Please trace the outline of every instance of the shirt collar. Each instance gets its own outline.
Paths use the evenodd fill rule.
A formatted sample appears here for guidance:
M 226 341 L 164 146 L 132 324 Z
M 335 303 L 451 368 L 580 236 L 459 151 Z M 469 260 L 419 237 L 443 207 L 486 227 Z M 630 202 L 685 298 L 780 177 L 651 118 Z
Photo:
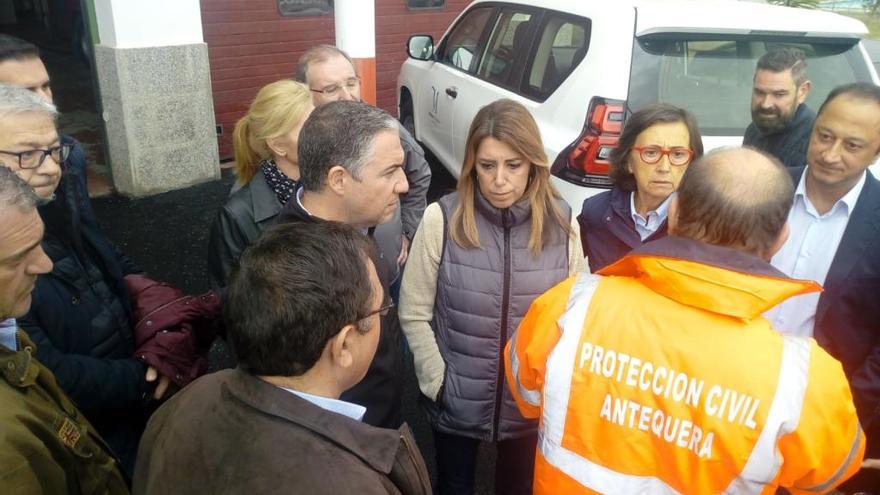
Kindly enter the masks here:
M 356 421 L 361 421 L 366 411 L 365 407 L 359 405 L 336 399 L 318 396 L 287 388 L 281 387 L 285 390 L 325 410 L 337 413 L 350 418 Z
M 17 338 L 16 340 L 17 324 L 15 318 L 9 318 L 0 322 L 0 344 L 13 352 L 17 352 Z
M 630 209 L 633 220 L 637 222 L 642 220 L 642 223 L 646 223 L 651 216 L 655 216 L 662 221 L 667 217 L 669 203 L 675 193 L 670 194 L 655 210 L 648 211 L 646 216 L 644 217 L 637 213 L 634 199 L 637 192 L 633 191 L 630 195 Z
M 302 202 L 302 198 L 304 190 L 304 188 L 300 186 L 297 189 L 295 193 L 295 199 L 297 203 L 301 210 L 307 214 L 308 216 L 313 217 L 313 216 L 304 206 Z M 371 235 L 371 229 L 360 229 L 361 233 L 365 235 Z
M 835 203 L 827 214 L 829 214 L 839 208 L 845 208 L 847 216 L 851 214 L 855 207 L 866 181 L 867 171 L 863 171 L 857 183 L 841 198 Z M 795 201 L 802 200 L 807 205 L 807 209 L 817 216 L 819 216 L 806 194 L 805 184 L 809 165 L 804 170 L 798 183 L 795 192 Z
M 304 191 L 304 187 L 298 187 L 295 193 L 295 198 L 299 207 L 303 210 L 302 211 L 306 213 L 307 215 L 312 216 L 312 215 L 304 206 L 302 202 L 302 196 Z

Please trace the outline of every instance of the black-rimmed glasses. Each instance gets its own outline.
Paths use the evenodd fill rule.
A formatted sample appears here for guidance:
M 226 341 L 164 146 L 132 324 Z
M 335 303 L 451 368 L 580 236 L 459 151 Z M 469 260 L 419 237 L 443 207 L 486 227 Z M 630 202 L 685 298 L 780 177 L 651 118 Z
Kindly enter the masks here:
M 46 149 L 36 149 L 17 152 L 8 151 L 4 150 L 0 150 L 0 154 L 5 154 L 17 157 L 20 169 L 35 169 L 41 167 L 47 156 L 51 156 L 53 160 L 59 165 L 68 158 L 70 151 L 70 145 L 64 144 Z
M 352 77 L 347 79 L 340 84 L 332 84 L 319 89 L 310 88 L 311 91 L 331 97 L 338 95 L 340 91 L 344 88 L 351 94 L 354 91 L 360 86 L 361 82 L 359 77 Z

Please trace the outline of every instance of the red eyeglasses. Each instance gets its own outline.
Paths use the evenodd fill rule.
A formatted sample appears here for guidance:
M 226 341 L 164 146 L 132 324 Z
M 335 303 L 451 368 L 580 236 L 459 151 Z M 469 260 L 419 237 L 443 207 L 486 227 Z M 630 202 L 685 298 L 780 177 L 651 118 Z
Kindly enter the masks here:
M 633 147 L 632 149 L 638 152 L 641 159 L 647 164 L 657 164 L 665 154 L 667 156 L 670 164 L 676 166 L 680 166 L 687 165 L 692 159 L 694 155 L 694 151 L 686 147 L 678 147 L 664 148 L 657 146 L 645 146 L 641 147 Z

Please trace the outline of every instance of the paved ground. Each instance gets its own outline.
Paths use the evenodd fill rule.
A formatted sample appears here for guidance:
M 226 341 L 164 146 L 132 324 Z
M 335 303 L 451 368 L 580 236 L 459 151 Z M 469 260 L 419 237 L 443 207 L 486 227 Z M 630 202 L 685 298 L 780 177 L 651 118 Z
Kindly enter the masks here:
M 156 278 L 169 281 L 189 293 L 201 293 L 209 288 L 205 257 L 209 226 L 217 210 L 226 197 L 234 179 L 228 172 L 221 180 L 147 198 L 134 200 L 116 196 L 111 196 L 93 199 L 93 204 L 100 223 L 110 237 L 143 269 Z M 418 390 L 412 366 L 409 361 L 405 382 L 404 415 L 412 428 L 430 469 L 434 475 L 433 448 L 430 431 L 417 404 Z M 494 453 L 486 448 L 481 454 L 478 469 L 478 494 L 493 494 L 493 478 Z M 429 198 L 436 198 L 439 193 L 454 188 L 454 182 L 447 174 L 436 172 Z M 213 370 L 231 365 L 223 342 L 218 342 L 212 350 L 211 364 Z

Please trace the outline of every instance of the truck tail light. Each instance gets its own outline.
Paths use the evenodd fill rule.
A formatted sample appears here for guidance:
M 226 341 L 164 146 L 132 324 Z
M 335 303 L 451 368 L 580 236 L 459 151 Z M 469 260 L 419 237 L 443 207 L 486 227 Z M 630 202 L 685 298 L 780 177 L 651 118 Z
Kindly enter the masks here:
M 576 184 L 594 187 L 610 187 L 611 182 L 608 176 L 610 165 L 609 159 L 611 151 L 617 146 L 624 120 L 624 101 L 595 97 L 591 100 L 586 121 L 581 135 L 558 155 L 551 169 L 553 175 Z

